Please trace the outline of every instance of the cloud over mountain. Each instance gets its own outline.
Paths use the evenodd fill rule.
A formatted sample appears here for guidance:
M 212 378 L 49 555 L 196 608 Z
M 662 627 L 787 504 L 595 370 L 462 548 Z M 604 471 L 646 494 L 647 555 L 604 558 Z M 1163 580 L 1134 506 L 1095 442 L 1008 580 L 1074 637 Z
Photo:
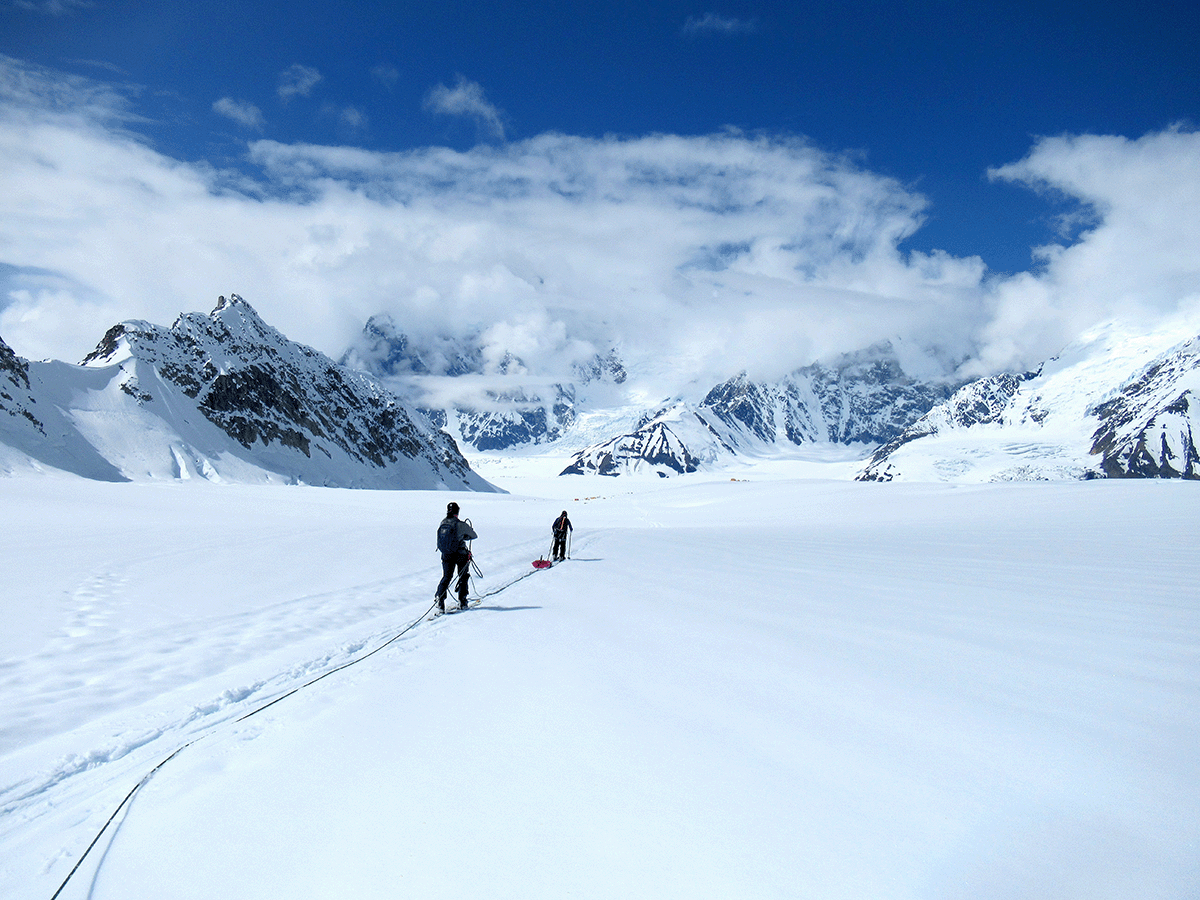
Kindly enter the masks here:
M 656 389 L 673 391 L 694 378 L 711 383 L 742 369 L 767 378 L 834 354 L 891 339 L 914 367 L 966 365 L 973 373 L 1035 365 L 1096 319 L 1120 315 L 1152 319 L 1197 311 L 1195 198 L 1200 190 L 1200 136 L 1180 128 L 1128 139 L 1087 136 L 1040 140 L 1025 159 L 994 169 L 993 177 L 1069 194 L 1086 204 L 1095 217 L 1074 239 L 1040 250 L 1040 268 L 1012 277 L 990 276 L 980 259 L 902 250 L 930 210 L 915 189 L 871 170 L 857 157 L 829 152 L 796 137 L 742 133 L 589 138 L 554 133 L 461 151 L 437 147 L 388 153 L 349 147 L 254 141 L 237 170 L 183 162 L 159 152 L 135 134 L 128 99 L 117 89 L 0 58 L 0 331 L 24 357 L 79 358 L 97 331 L 122 318 L 164 319 L 232 282 L 286 333 L 336 356 L 372 314 L 387 312 L 412 336 L 486 333 L 497 358 L 510 351 L 534 374 L 555 375 L 571 363 L 618 344 L 632 369 L 657 375 Z M 487 117 L 494 108 L 466 82 L 439 95 L 440 108 Z

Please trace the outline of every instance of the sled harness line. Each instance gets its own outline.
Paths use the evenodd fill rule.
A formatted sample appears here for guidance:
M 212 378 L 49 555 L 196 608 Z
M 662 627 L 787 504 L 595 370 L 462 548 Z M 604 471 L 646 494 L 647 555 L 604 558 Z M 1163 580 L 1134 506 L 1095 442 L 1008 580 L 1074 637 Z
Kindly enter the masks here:
M 127 807 L 136 793 L 149 782 L 154 775 L 184 750 L 211 735 L 211 731 L 183 744 L 162 760 L 136 783 L 108 818 L 50 899 L 57 900 L 106 831 L 123 809 Z M 436 604 L 436 600 L 428 609 L 393 636 L 366 654 L 344 663 L 290 690 L 276 698 L 234 720 L 234 724 L 245 721 L 306 688 L 330 676 L 365 660 L 378 653 L 411 631 L 424 620 Z M 505 585 L 481 595 L 478 599 L 482 600 L 500 593 L 538 570 L 519 576 Z
M 92 841 L 77 861 L 62 883 L 52 896 L 51 900 L 56 900 L 60 895 L 88 855 L 98 842 L 108 827 L 140 788 L 146 784 L 155 773 L 183 750 L 202 738 L 198 738 L 181 746 L 160 762 L 132 788 L 113 812 Z

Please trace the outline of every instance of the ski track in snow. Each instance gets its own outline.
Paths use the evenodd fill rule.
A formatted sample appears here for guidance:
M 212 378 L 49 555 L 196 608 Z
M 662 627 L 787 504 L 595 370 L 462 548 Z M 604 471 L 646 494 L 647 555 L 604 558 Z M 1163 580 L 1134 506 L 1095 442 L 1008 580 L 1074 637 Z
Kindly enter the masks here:
M 541 872 L 541 896 L 1160 897 L 1184 900 L 1200 887 L 1200 871 L 1186 857 L 1200 840 L 1197 747 L 1200 737 L 1200 602 L 1195 584 L 1193 485 L 1113 483 L 986 487 L 683 482 L 631 491 L 610 481 L 577 482 L 611 494 L 566 503 L 579 530 L 569 566 L 540 573 L 529 562 L 547 551 L 549 520 L 565 503 L 514 496 L 469 497 L 481 535 L 481 612 L 423 622 L 440 569 L 429 545 L 442 495 L 385 498 L 295 491 L 219 494 L 221 514 L 259 516 L 248 504 L 280 504 L 281 518 L 256 520 L 249 536 L 316 499 L 318 511 L 396 531 L 404 549 L 366 573 L 358 560 L 335 566 L 351 541 L 330 550 L 324 589 L 298 594 L 288 569 L 319 548 L 265 531 L 247 539 L 262 568 L 245 574 L 266 599 L 228 603 L 155 596 L 147 560 L 194 575 L 238 557 L 223 540 L 196 541 L 202 566 L 172 532 L 132 553 L 68 556 L 86 527 L 64 538 L 60 601 L 50 622 L 30 603 L 26 627 L 42 646 L 0 666 L 0 882 L 5 896 L 48 898 L 131 789 L 180 747 L 187 747 L 121 812 L 63 897 L 390 896 L 403 887 L 415 895 L 530 896 L 526 872 Z M 264 823 L 297 814 L 346 829 L 337 861 L 319 841 L 304 852 L 275 846 Z M 329 806 L 271 809 L 274 779 L 315 787 L 324 778 L 351 794 L 346 817 Z M 428 769 L 424 727 L 448 742 L 486 737 L 486 751 L 448 780 Z M 424 864 L 461 819 L 458 803 L 471 809 L 473 855 L 450 871 Z M 225 808 L 196 849 L 184 808 L 203 824 L 207 798 L 226 808 L 225 782 L 265 792 L 240 816 Z M 336 773 L 348 753 L 370 756 L 378 736 L 335 744 L 346 724 L 383 734 L 388 775 Z M 399 868 L 374 876 L 353 862 L 372 829 L 387 835 Z M 344 703 L 395 718 L 382 726 L 349 716 L 331 731 L 313 726 L 313 716 L 334 716 Z M 421 698 L 438 679 L 468 679 L 470 689 Z M 347 663 L 353 664 L 259 716 L 245 717 Z M 244 784 L 236 759 L 270 766 L 273 774 Z M 155 882 L 147 853 L 190 882 Z M 374 812 L 371 792 L 391 798 L 399 791 L 405 803 Z M 315 762 L 277 749 L 291 740 L 317 753 Z M 77 485 L 87 504 L 121 494 Z M 245 855 L 270 887 L 248 885 Z M 353 666 L 419 621 L 368 665 Z M 312 876 L 337 883 L 333 893 L 304 882 Z M 19 504 L 25 484 L 0 482 Z
M 253 610 L 144 627 L 118 616 L 128 600 L 125 589 L 134 579 L 128 572 L 147 565 L 170 567 L 172 557 L 213 552 L 222 542 L 209 541 L 192 548 L 124 558 L 126 571 L 111 564 L 86 576 L 63 594 L 57 618 L 63 623 L 38 651 L 0 663 L 0 693 L 5 713 L 0 725 L 0 844 L 44 818 L 61 819 L 61 806 L 82 803 L 86 810 L 71 815 L 66 826 L 79 835 L 101 827 L 123 793 L 172 752 L 212 734 L 310 682 L 360 658 L 390 639 L 407 621 L 422 618 L 428 604 L 415 598 L 430 596 L 441 568 L 426 567 L 394 578 L 313 595 L 282 599 Z M 510 569 L 523 575 L 536 542 L 529 541 L 492 556 L 510 559 Z M 41 758 L 41 763 L 27 768 L 24 760 Z M 269 546 L 270 535 L 256 541 Z
M 438 576 L 431 570 L 416 577 L 280 602 L 264 610 L 191 624 L 187 635 L 172 627 L 120 635 L 104 634 L 104 605 L 114 602 L 111 586 L 121 580 L 105 574 L 92 580 L 80 592 L 86 600 L 76 606 L 65 638 L 33 657 L 8 663 L 0 685 L 0 696 L 26 695 L 24 702 L 7 704 L 4 725 L 0 729 L 0 755 L 57 731 L 79 727 L 95 714 L 114 709 L 132 709 L 177 688 L 216 677 L 263 652 L 267 644 L 290 645 L 311 635 L 361 629 L 381 618 L 424 618 L 420 603 L 409 603 L 401 614 L 394 614 L 397 599 L 427 593 Z M 23 812 L 24 806 L 71 778 L 140 751 L 139 760 L 161 751 L 163 743 L 190 741 L 304 685 L 312 679 L 352 662 L 389 639 L 388 631 L 374 631 L 362 637 L 351 638 L 316 657 L 296 660 L 283 669 L 253 682 L 226 688 L 217 695 L 192 706 L 182 717 L 82 753 L 73 753 L 30 783 L 0 786 L 0 816 Z M 489 592 L 489 596 L 528 575 L 525 569 L 536 550 L 533 542 L 506 549 L 504 556 L 518 559 L 499 574 L 510 582 Z M 46 717 L 46 706 L 67 695 L 74 698 L 73 715 Z M 198 658 L 185 654 L 190 646 L 204 647 Z M 75 624 L 82 616 L 85 627 Z

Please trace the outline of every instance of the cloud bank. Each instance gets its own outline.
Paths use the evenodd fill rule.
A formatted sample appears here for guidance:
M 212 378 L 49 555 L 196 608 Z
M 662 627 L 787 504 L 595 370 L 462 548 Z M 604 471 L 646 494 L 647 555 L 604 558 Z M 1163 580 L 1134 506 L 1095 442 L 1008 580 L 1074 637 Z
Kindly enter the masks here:
M 486 360 L 518 355 L 530 377 L 562 377 L 572 363 L 617 346 L 648 394 L 700 391 L 742 369 L 764 378 L 885 339 L 905 349 L 911 362 L 978 373 L 1035 366 L 1096 321 L 1123 316 L 1147 325 L 1197 310 L 1199 277 L 1200 135 L 1177 128 L 1139 138 L 1065 137 L 1038 141 L 1025 159 L 995 169 L 991 177 L 1078 197 L 1094 209 L 1093 223 L 1073 245 L 1041 248 L 1037 271 L 993 279 L 978 258 L 902 252 L 899 246 L 921 226 L 927 201 L 908 187 L 793 137 L 725 133 L 694 137 L 666 135 L 596 139 L 554 134 L 462 152 L 434 147 L 400 153 L 259 141 L 247 145 L 247 169 L 236 173 L 165 157 L 137 136 L 128 100 L 109 88 L 0 58 L 0 334 L 21 356 L 80 360 L 113 323 L 135 317 L 168 324 L 182 311 L 209 310 L 218 294 L 240 293 L 285 334 L 337 357 L 372 315 L 386 311 L 410 336 L 433 343 L 466 335 L 481 337 Z
M 1039 140 L 1024 160 L 991 170 L 991 178 L 1023 184 L 1042 192 L 1057 192 L 1082 201 L 1091 212 L 1092 225 L 1071 247 L 1056 245 L 1039 248 L 1040 270 L 1013 277 L 996 286 L 987 324 L 979 335 L 981 348 L 975 370 L 988 371 L 1049 354 L 1096 322 L 1117 318 L 1149 329 L 1165 319 L 1182 317 L 1191 322 L 1200 303 L 1200 133 L 1175 128 L 1134 139 L 1116 136 L 1064 136 Z

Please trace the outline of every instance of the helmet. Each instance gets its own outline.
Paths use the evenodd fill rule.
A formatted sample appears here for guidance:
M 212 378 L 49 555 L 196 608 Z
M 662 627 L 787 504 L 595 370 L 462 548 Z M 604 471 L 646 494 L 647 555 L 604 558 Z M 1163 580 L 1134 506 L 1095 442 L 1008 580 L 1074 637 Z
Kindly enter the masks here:
M 447 506 L 447 516 L 456 516 L 459 511 L 459 505 L 455 502 L 451 501 Z

